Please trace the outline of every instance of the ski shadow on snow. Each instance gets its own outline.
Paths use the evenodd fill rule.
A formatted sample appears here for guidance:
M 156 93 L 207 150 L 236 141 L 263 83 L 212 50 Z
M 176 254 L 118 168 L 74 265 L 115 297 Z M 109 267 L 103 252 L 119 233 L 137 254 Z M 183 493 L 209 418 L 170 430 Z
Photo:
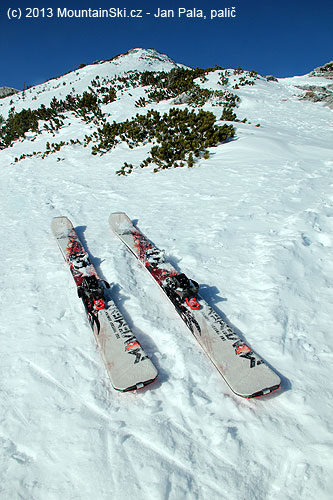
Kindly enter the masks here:
M 126 311 L 125 303 L 130 297 L 125 295 L 120 285 L 109 281 L 105 277 L 101 269 L 101 265 L 104 260 L 94 256 L 90 251 L 84 234 L 87 226 L 77 226 L 75 230 L 89 256 L 90 260 L 97 272 L 100 278 L 110 284 L 110 289 L 105 289 L 105 298 L 113 300 L 128 325 L 142 346 L 144 350 L 155 366 L 159 374 L 157 380 L 140 390 L 140 392 L 144 392 L 147 388 L 151 389 L 160 387 L 162 383 L 167 381 L 169 377 L 168 373 L 160 367 L 159 359 L 156 357 L 156 353 L 160 352 L 158 347 L 146 333 L 136 326 L 130 315 Z
M 76 232 L 85 249 L 89 255 L 89 257 L 92 263 L 100 277 L 102 279 L 106 281 L 100 268 L 100 264 L 104 261 L 103 260 L 93 256 L 89 250 L 86 239 L 84 234 L 86 230 L 87 226 L 78 226 L 74 228 Z

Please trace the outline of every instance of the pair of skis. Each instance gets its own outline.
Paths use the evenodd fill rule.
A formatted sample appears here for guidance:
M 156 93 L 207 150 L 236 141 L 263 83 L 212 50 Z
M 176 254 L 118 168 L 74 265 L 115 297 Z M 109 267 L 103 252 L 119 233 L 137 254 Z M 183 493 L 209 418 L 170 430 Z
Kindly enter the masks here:
M 277 390 L 281 383 L 280 379 L 224 321 L 203 299 L 198 292 L 199 287 L 197 283 L 176 270 L 172 265 L 164 260 L 164 253 L 160 250 L 135 226 L 125 213 L 112 213 L 109 219 L 110 227 L 131 252 L 159 286 L 216 367 L 232 391 L 239 396 L 247 398 L 259 397 Z M 83 303 L 113 387 L 121 391 L 135 390 L 152 382 L 157 378 L 158 372 L 143 350 L 107 291 L 108 285 L 100 278 L 71 223 L 66 217 L 55 217 L 52 222 L 52 229 L 64 258 L 68 264 Z

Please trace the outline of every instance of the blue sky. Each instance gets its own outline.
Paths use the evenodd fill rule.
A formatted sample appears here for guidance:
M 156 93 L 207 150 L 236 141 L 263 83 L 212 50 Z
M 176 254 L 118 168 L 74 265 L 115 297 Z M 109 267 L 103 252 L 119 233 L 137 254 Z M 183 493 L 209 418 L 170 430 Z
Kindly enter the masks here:
M 33 2 L 29 4 L 35 7 L 34 15 L 39 12 L 39 17 L 24 17 L 29 13 L 26 2 L 2 0 L 0 11 L 0 39 L 1 57 L 0 84 L 20 89 L 25 85 L 34 85 L 77 68 L 81 64 L 88 64 L 100 59 L 107 59 L 135 47 L 154 48 L 168 55 L 178 62 L 194 67 L 208 67 L 217 64 L 227 68 L 241 66 L 245 69 L 254 69 L 263 75 L 272 74 L 280 77 L 304 74 L 318 66 L 332 60 L 333 37 L 332 33 L 333 1 L 323 0 L 317 4 L 313 1 L 281 0 L 254 0 L 214 1 L 198 0 L 179 2 L 167 1 L 124 1 L 117 3 L 96 0 L 92 2 Z M 98 18 L 82 19 L 57 17 L 58 10 L 66 7 L 68 10 L 126 8 L 127 15 L 132 9 L 142 10 L 142 18 Z M 235 7 L 236 17 L 210 19 L 211 11 Z M 178 17 L 178 7 L 197 11 L 202 10 L 207 19 L 184 16 Z M 157 9 L 174 10 L 175 18 L 156 18 L 152 15 Z M 7 10 L 19 7 L 22 13 L 21 19 L 8 19 Z M 52 13 L 46 8 L 52 8 L 53 17 L 45 17 Z

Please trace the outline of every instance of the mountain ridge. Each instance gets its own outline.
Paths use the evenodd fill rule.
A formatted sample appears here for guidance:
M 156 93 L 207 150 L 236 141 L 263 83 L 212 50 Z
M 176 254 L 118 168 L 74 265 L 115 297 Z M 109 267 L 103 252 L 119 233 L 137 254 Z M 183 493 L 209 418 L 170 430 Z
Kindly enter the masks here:
M 143 69 L 137 69 L 135 66 L 141 62 L 145 62 L 147 66 L 145 70 L 149 70 L 154 64 L 160 64 L 151 71 L 159 71 L 164 70 L 164 64 L 166 69 L 180 67 L 192 69 L 190 67 L 178 62 L 154 48 L 141 48 L 139 47 L 130 49 L 126 52 L 114 56 L 109 59 L 96 60 L 95 62 L 86 64 L 85 62 L 75 68 L 55 77 L 48 78 L 47 80 L 39 84 L 34 85 L 33 87 L 39 86 L 51 81 L 60 79 L 65 76 L 79 71 L 85 68 L 92 68 L 97 65 L 103 65 L 109 63 L 115 64 L 116 66 L 130 64 L 130 70 L 127 66 L 123 71 L 139 71 Z M 306 76 L 323 77 L 329 79 L 333 79 L 332 66 L 332 61 L 317 67 L 313 70 L 303 75 L 294 75 L 298 77 Z M 24 92 L 21 90 L 12 89 L 18 92 Z M 266 78 L 272 77 L 272 75 L 268 75 Z M 2 86 L 4 89 L 9 87 Z M 294 77 L 285 77 L 289 79 Z M 280 81 L 285 78 L 279 78 Z

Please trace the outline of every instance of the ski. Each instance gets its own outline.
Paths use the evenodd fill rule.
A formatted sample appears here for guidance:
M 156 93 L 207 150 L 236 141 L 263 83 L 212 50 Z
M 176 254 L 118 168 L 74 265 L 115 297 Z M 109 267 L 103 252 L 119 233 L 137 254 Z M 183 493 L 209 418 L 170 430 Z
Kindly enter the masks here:
M 117 391 L 129 391 L 141 388 L 155 380 L 158 374 L 155 367 L 144 351 L 107 291 L 110 285 L 100 278 L 90 259 L 71 222 L 67 217 L 56 217 L 52 219 L 51 228 L 64 259 L 67 264 L 77 287 L 78 295 L 82 300 L 87 317 L 93 332 L 112 385 Z
M 132 222 L 125 213 L 117 212 L 110 215 L 109 222 L 111 229 L 120 239 L 148 272 L 171 302 L 178 313 L 218 370 L 232 391 L 239 396 L 246 398 L 252 398 L 261 396 L 271 393 L 280 387 L 281 381 L 279 377 L 233 330 L 221 317 L 199 294 L 199 285 L 193 280 L 188 279 L 186 275 L 177 271 L 171 264 L 164 259 L 164 252 L 158 249 Z

